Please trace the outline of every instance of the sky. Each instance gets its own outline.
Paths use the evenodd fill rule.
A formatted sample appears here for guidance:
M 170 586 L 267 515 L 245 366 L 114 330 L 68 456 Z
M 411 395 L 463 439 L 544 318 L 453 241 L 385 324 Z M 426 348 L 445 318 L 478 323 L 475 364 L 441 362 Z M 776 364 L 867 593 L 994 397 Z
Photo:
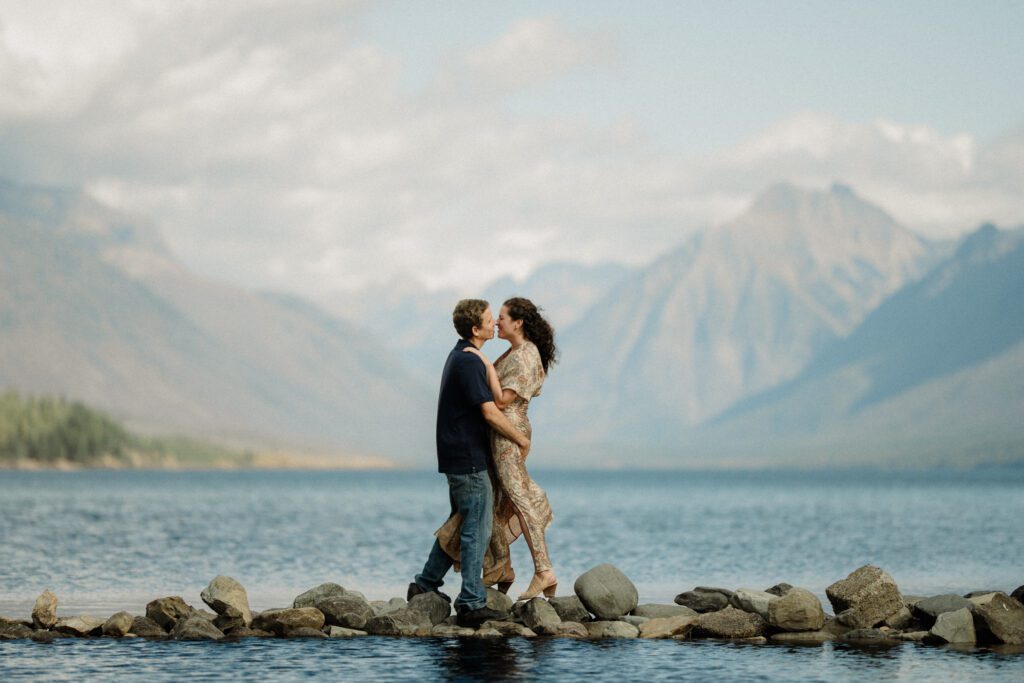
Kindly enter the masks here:
M 277 0 L 0 0 L 0 176 L 17 182 L 72 186 L 159 228 L 170 248 L 190 269 L 247 287 L 284 290 L 322 300 L 337 292 L 400 280 L 437 288 L 526 274 L 547 261 L 646 263 L 700 230 L 733 218 L 762 190 L 781 180 L 812 188 L 843 182 L 921 235 L 949 239 L 990 220 L 1010 227 L 1024 222 L 1024 2 L 529 2 Z

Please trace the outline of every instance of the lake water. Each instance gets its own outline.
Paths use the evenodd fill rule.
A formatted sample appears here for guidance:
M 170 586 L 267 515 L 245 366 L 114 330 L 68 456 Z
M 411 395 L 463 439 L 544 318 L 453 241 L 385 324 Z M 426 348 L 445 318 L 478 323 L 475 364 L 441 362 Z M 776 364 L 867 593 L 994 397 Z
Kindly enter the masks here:
M 254 610 L 289 605 L 296 594 L 329 580 L 377 599 L 400 596 L 426 557 L 432 533 L 448 513 L 444 478 L 432 472 L 92 472 L 0 472 L 0 615 L 27 617 L 36 596 L 47 587 L 59 595 L 61 615 L 88 613 L 106 616 L 122 608 L 141 615 L 149 599 L 175 594 L 200 607 L 199 591 L 218 573 L 233 576 L 245 585 Z M 849 472 L 535 472 L 535 478 L 548 492 L 556 518 L 549 534 L 550 553 L 561 581 L 558 594 L 571 594 L 574 577 L 598 563 L 614 563 L 636 582 L 643 602 L 671 602 L 675 594 L 698 585 L 763 588 L 782 581 L 807 588 L 824 599 L 824 588 L 865 563 L 876 564 L 892 574 L 904 593 L 922 595 L 983 589 L 1011 590 L 1024 583 L 1024 544 L 1019 543 L 1019 525 L 1024 516 L 1024 469 L 923 473 Z M 1024 655 L 903 645 L 887 650 L 866 650 L 831 644 L 812 648 L 756 647 L 704 642 L 447 641 L 368 638 L 355 641 L 255 641 L 231 644 L 64 640 L 53 644 L 0 643 L 1 677 L 78 680 L 128 672 L 152 679 L 199 675 L 258 678 L 324 675 L 352 680 L 438 678 L 669 678 L 686 671 L 724 678 L 833 680 L 856 679 L 921 680 L 938 676 L 974 681 L 1024 676 Z M 521 579 L 512 592 L 524 589 L 532 570 L 526 545 L 519 541 L 512 557 Z M 458 575 L 446 587 L 457 593 Z

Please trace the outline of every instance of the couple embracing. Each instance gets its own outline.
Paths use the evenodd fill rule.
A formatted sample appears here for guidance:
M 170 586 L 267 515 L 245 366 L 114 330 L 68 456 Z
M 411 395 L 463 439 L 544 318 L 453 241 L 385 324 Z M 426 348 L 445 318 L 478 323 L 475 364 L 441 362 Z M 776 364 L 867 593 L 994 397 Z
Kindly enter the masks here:
M 455 602 L 458 624 L 475 627 L 488 620 L 499 620 L 509 615 L 487 607 L 486 586 L 494 585 L 506 593 L 515 579 L 508 546 L 523 534 L 533 556 L 535 572 L 526 592 L 518 597 L 522 601 L 542 594 L 553 597 L 557 582 L 547 551 L 545 532 L 553 517 L 546 493 L 531 479 L 524 465 L 530 449 L 531 426 L 527 417 L 528 402 L 538 394 L 556 353 L 552 328 L 531 301 L 518 297 L 505 301 L 495 322 L 488 302 L 475 299 L 461 300 L 453 311 L 453 323 L 460 338 L 444 364 L 438 403 L 437 428 L 438 470 L 448 478 L 451 515 L 438 532 L 424 568 L 409 587 L 408 598 L 429 591 L 438 592 L 448 571 L 454 564 L 462 575 L 462 589 Z M 480 349 L 494 337 L 496 326 L 498 337 L 510 343 L 510 347 L 492 364 Z

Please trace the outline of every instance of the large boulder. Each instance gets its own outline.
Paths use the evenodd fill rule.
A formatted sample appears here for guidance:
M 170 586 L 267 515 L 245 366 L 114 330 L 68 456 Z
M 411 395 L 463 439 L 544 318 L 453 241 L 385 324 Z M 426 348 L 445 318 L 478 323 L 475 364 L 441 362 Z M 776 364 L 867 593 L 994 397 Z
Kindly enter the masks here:
M 193 608 L 189 605 L 179 596 L 171 596 L 154 600 L 146 605 L 146 616 L 158 624 L 166 631 L 173 629 L 178 620 L 188 616 L 193 612 Z
M 252 627 L 259 630 L 268 631 L 280 636 L 299 628 L 305 627 L 317 629 L 321 629 L 325 622 L 324 614 L 319 610 L 313 607 L 272 609 L 256 615 L 253 620 Z
M 311 607 L 315 607 L 320 603 L 332 598 L 339 597 L 346 595 L 346 589 L 335 583 L 323 583 L 301 594 L 294 599 L 293 604 L 293 608 Z
M 367 620 L 375 616 L 374 609 L 364 598 L 349 594 L 345 594 L 322 601 L 317 604 L 317 608 L 324 614 L 326 624 L 346 628 L 360 630 L 364 628 Z
M 778 600 L 779 596 L 771 593 L 745 588 L 739 588 L 731 597 L 729 601 L 732 606 L 747 612 L 756 613 L 766 620 L 768 617 L 769 604 L 773 601 Z
M 79 637 L 86 637 L 94 635 L 101 635 L 104 620 L 96 617 L 86 615 L 58 619 L 56 623 L 52 628 L 58 632 Z
M 429 635 L 432 625 L 428 616 L 422 612 L 407 607 L 383 614 L 379 614 L 367 620 L 363 630 L 372 635 Z
M 866 565 L 856 570 L 845 578 L 833 584 L 825 590 L 838 618 L 842 614 L 842 622 L 851 628 L 858 629 L 871 627 L 898 612 L 904 607 L 903 599 L 894 580 L 880 568 L 870 565 Z
M 143 637 L 150 638 L 162 638 L 168 635 L 166 630 L 155 621 L 148 617 L 139 616 L 134 618 L 130 629 L 130 633 Z
M 580 600 L 576 595 L 569 596 L 555 597 L 548 600 L 549 604 L 552 606 L 563 622 L 574 622 L 583 623 L 591 620 L 591 616 Z
M 526 626 L 536 632 L 547 632 L 549 628 L 553 627 L 562 621 L 555 609 L 545 599 L 537 597 L 526 602 L 520 613 L 520 616 Z
M 413 596 L 408 602 L 408 609 L 421 612 L 428 617 L 432 626 L 439 624 L 452 614 L 452 606 L 450 602 L 442 597 L 439 593 L 429 591 Z
M 197 614 L 193 614 L 178 620 L 171 632 L 171 637 L 175 640 L 221 640 L 225 635 L 213 625 L 211 621 Z
M 746 612 L 730 606 L 726 606 L 723 610 L 700 614 L 694 628 L 695 635 L 714 638 L 737 639 L 751 638 L 761 636 L 766 632 L 766 623 L 764 619 L 755 613 Z
M 919 619 L 926 628 L 932 625 L 941 614 L 964 609 L 973 610 L 975 606 L 971 600 L 955 594 L 943 594 L 916 601 L 911 609 L 913 615 Z
M 596 621 L 585 624 L 589 637 L 593 639 L 636 638 L 639 636 L 639 629 L 632 625 L 622 621 Z
M 976 606 L 974 610 L 975 626 L 979 640 L 992 641 L 1015 645 L 1024 644 L 1024 606 L 1018 601 L 1002 593 L 998 593 L 986 604 Z
M 241 618 L 244 626 L 250 626 L 252 622 L 252 616 L 245 588 L 233 578 L 225 576 L 216 576 L 201 593 L 201 599 L 220 616 Z
M 639 626 L 639 637 L 652 639 L 673 638 L 686 638 L 699 620 L 697 615 L 677 615 L 673 616 L 652 618 Z
M 653 604 L 648 603 L 639 605 L 633 610 L 632 614 L 638 616 L 653 619 L 683 616 L 696 616 L 696 612 L 690 608 L 680 605 L 675 605 Z
M 791 588 L 784 596 L 776 598 L 768 603 L 767 623 L 775 629 L 788 632 L 801 631 L 816 631 L 822 628 L 825 622 L 825 616 L 820 602 L 816 596 L 803 588 Z
M 28 639 L 33 637 L 34 633 L 33 629 L 19 622 L 9 621 L 0 622 L 0 640 Z
M 945 611 L 939 614 L 929 632 L 930 637 L 940 643 L 973 643 L 977 640 L 972 613 L 966 606 L 953 611 Z
M 32 621 L 35 627 L 41 629 L 48 629 L 55 625 L 57 621 L 57 615 L 56 613 L 58 601 L 57 596 L 49 590 L 45 590 L 36 600 L 32 612 Z
M 611 564 L 601 564 L 589 570 L 576 579 L 574 586 L 574 591 L 586 609 L 600 619 L 606 620 L 615 619 L 631 612 L 638 604 L 638 593 L 636 588 L 626 575 Z
M 124 611 L 120 611 L 108 618 L 103 624 L 101 630 L 103 635 L 113 637 L 122 637 L 130 632 L 135 618 L 129 613 Z
M 733 592 L 723 589 L 703 587 L 696 587 L 695 589 L 678 594 L 674 599 L 675 603 L 689 608 L 698 613 L 716 612 L 723 609 L 729 605 Z

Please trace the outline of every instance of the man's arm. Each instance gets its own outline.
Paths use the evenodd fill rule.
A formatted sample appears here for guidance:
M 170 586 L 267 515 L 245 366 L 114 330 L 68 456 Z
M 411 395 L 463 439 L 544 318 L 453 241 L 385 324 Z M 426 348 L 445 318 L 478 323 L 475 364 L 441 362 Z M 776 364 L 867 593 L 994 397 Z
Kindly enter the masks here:
M 483 416 L 486 422 L 496 431 L 503 436 L 511 440 L 519 446 L 522 457 L 525 460 L 529 452 L 531 444 L 530 439 L 513 427 L 506 417 L 497 407 L 493 401 L 489 401 L 480 405 Z

